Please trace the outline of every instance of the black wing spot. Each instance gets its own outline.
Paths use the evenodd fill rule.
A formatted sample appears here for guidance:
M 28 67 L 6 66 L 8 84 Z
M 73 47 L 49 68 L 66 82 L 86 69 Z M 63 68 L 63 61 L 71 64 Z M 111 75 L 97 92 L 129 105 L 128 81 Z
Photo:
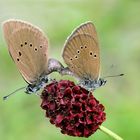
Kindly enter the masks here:
M 72 61 L 74 59 L 71 58 L 70 60 Z
M 77 51 L 78 55 L 80 52 L 78 49 Z
M 76 54 L 75 59 L 77 59 L 78 58 Z
M 19 50 L 19 56 L 23 55 L 22 54 Z
M 19 58 L 17 58 L 17 61 L 19 61 Z
M 43 46 L 40 46 L 41 49 Z
M 83 46 L 81 46 L 81 49 L 83 49 Z
M 91 53 L 90 51 L 90 55 L 93 55 L 92 51 Z
M 97 56 L 95 53 L 94 55 L 95 59 Z
M 23 47 L 23 44 L 19 45 L 22 47 Z
M 25 45 L 27 45 L 27 42 L 25 42 Z
M 36 48 L 33 50 L 37 51 L 39 49 Z
M 30 47 L 32 47 L 32 44 L 30 42 Z
M 86 48 L 87 48 L 86 44 L 85 47 Z

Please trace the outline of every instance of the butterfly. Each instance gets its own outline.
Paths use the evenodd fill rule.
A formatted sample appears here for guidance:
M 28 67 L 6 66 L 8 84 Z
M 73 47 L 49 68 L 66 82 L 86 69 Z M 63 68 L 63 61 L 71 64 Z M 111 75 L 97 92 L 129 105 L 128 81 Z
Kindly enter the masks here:
M 62 54 L 62 56 L 64 60 L 68 67 L 67 69 L 66 67 L 66 74 L 70 74 L 76 76 L 79 80 L 79 84 L 87 89 L 92 90 L 93 90 L 105 84 L 106 82 L 106 80 L 99 78 L 100 70 L 100 56 L 99 45 L 96 31 L 95 27 L 92 22 L 87 22 L 80 25 L 80 26 L 75 29 L 65 42 Z M 62 73 L 65 73 L 65 69 L 64 72 Z
M 37 27 L 27 22 L 19 20 L 14 20 L 10 19 L 12 20 L 8 20 L 3 23 L 3 30 L 5 39 L 7 43 L 9 52 L 11 56 L 22 76 L 28 84 L 28 85 L 25 92 L 29 94 L 32 93 L 36 92 L 45 85 L 48 81 L 48 76 L 51 72 L 55 71 L 59 71 L 63 66 L 60 62 L 52 58 L 48 59 L 48 39 L 41 30 Z

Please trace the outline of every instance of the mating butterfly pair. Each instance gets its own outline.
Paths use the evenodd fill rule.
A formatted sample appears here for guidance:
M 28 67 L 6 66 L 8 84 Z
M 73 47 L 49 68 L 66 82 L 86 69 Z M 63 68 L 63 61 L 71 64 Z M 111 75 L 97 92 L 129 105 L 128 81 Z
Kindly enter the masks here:
M 36 27 L 29 23 L 23 21 L 17 20 L 9 20 L 3 23 L 3 27 L 5 39 L 8 45 L 8 49 L 11 56 L 23 77 L 28 84 L 26 89 L 26 93 L 32 93 L 38 91 L 42 87 L 48 82 L 48 75 L 54 71 L 56 71 L 63 75 L 68 74 L 72 75 L 78 78 L 81 85 L 87 89 L 91 90 L 103 85 L 107 82 L 99 77 L 100 63 L 99 47 L 96 30 L 92 22 L 87 22 L 81 25 L 73 31 L 66 41 L 63 51 L 62 56 L 64 60 L 68 67 L 66 68 L 57 60 L 48 57 L 48 39 L 40 29 Z

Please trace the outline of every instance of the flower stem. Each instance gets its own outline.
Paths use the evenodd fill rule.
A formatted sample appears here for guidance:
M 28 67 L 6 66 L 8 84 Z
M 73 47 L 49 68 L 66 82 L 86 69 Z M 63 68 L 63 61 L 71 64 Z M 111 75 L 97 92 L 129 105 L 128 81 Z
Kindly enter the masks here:
M 104 127 L 105 126 L 100 126 L 100 128 L 99 126 L 100 130 L 107 134 L 111 137 L 115 139 L 116 140 L 124 140 L 122 138 L 110 130 Z

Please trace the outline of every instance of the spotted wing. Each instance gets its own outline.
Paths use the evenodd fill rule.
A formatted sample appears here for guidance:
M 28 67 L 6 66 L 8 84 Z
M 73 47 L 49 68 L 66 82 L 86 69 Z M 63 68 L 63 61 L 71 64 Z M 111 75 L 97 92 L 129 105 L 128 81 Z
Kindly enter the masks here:
M 97 43 L 94 38 L 90 35 L 86 34 L 78 34 L 73 37 L 69 38 L 65 44 L 64 48 L 63 53 L 62 55 L 65 62 L 68 66 L 68 67 L 75 75 L 81 79 L 85 79 L 87 78 L 93 80 L 98 79 L 99 76 L 100 62 L 99 48 Z
M 97 44 L 98 42 L 98 40 L 96 30 L 94 24 L 92 22 L 88 21 L 88 22 L 82 24 L 74 30 L 68 38 L 69 39 L 77 35 L 83 34 L 87 34 L 93 37 Z
M 20 21 L 13 21 L 13 19 L 10 23 L 10 21 L 4 23 L 3 27 L 4 33 L 5 38 L 8 45 L 9 52 L 20 72 L 26 81 L 31 84 L 36 83 L 36 82 L 42 74 L 43 74 L 47 73 L 47 69 L 48 53 L 48 40 L 44 35 L 41 30 L 34 26 L 28 23 Z

